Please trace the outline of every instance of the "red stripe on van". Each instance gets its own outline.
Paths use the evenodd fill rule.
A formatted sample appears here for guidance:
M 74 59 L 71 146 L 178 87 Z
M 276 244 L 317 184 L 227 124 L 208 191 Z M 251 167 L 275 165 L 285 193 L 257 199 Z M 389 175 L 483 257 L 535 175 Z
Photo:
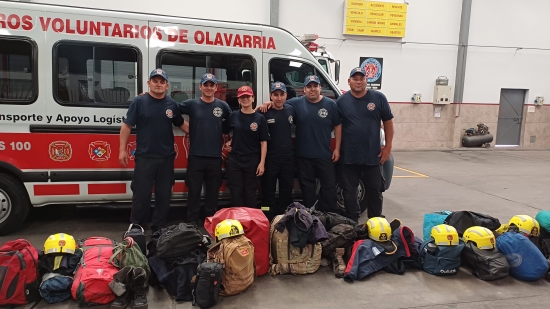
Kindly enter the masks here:
M 188 189 L 185 183 L 183 182 L 176 182 L 173 187 L 173 192 L 175 193 L 179 193 L 188 192 Z
M 88 194 L 126 194 L 126 184 L 124 183 L 115 183 L 111 184 L 88 184 Z
M 33 187 L 35 196 L 43 196 L 64 195 L 80 195 L 79 184 L 53 184 L 51 185 L 34 185 Z

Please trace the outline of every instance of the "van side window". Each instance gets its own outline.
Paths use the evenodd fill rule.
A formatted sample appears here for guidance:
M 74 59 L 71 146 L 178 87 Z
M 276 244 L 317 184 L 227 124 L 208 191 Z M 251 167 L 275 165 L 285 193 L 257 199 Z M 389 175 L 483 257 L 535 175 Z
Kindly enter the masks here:
M 212 73 L 217 77 L 218 83 L 218 88 L 215 94 L 215 97 L 228 103 L 232 109 L 239 109 L 239 104 L 236 95 L 239 87 L 246 85 L 251 87 L 256 94 L 256 86 L 253 81 L 255 80 L 255 61 L 251 56 L 247 55 L 221 54 L 205 54 L 164 51 L 160 51 L 157 60 L 157 64 L 166 71 L 169 77 L 169 85 L 168 94 L 179 103 L 185 100 L 197 98 L 201 96 L 201 92 L 199 88 L 201 77 L 204 73 Z
M 37 65 L 35 57 L 37 53 L 36 46 L 30 39 L 20 38 L 11 38 L 0 37 L 0 104 L 30 104 L 37 100 L 38 90 Z
M 270 83 L 277 81 L 284 82 L 287 88 L 287 98 L 289 99 L 295 97 L 303 96 L 304 80 L 309 75 L 317 75 L 321 82 L 321 95 L 328 97 L 334 100 L 336 100 L 339 96 L 327 81 L 322 73 L 312 66 L 306 63 L 293 60 L 283 59 L 271 59 L 269 64 L 270 70 Z
M 101 44 L 94 44 L 63 41 L 54 46 L 54 96 L 61 105 L 82 106 L 115 107 L 127 106 L 141 91 L 140 62 L 140 53 L 136 48 L 131 47 Z

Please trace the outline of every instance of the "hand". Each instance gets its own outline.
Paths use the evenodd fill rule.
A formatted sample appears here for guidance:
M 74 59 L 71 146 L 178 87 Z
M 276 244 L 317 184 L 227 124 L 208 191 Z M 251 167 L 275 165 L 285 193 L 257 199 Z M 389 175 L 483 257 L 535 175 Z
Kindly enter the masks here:
M 339 149 L 335 149 L 333 152 L 332 158 L 333 162 L 337 162 L 339 160 L 340 156 L 340 151 Z
M 231 152 L 232 148 L 231 147 L 231 141 L 229 141 L 225 143 L 225 145 L 224 149 L 228 151 L 229 152 Z
M 391 153 L 391 148 L 389 147 L 383 147 L 381 150 L 381 151 L 378 156 L 380 159 L 380 164 L 384 164 L 389 158 Z
M 126 151 L 127 150 L 120 150 L 119 153 L 119 161 L 125 168 L 128 163 L 128 155 Z
M 256 111 L 259 110 L 264 113 L 268 111 L 267 110 L 271 108 L 272 106 L 272 102 L 268 101 L 270 102 L 265 102 L 261 105 L 259 105 L 256 109 Z
M 264 165 L 263 163 L 260 163 L 257 168 L 256 174 L 257 176 L 261 176 L 263 175 L 265 170 Z

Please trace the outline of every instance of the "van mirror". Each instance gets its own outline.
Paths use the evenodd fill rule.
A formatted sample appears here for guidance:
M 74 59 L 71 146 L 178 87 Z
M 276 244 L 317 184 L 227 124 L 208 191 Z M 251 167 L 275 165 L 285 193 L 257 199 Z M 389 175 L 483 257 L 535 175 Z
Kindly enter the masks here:
M 334 78 L 336 82 L 336 84 L 339 84 L 340 67 L 340 60 L 336 60 L 335 63 L 335 74 Z

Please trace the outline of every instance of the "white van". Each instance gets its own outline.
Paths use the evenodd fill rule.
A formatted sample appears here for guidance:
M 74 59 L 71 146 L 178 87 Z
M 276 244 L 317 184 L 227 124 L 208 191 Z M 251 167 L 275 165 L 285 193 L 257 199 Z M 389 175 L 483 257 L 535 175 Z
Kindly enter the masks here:
M 15 229 L 26 217 L 31 207 L 52 204 L 112 203 L 131 200 L 130 184 L 133 172 L 133 161 L 125 168 L 118 162 L 119 130 L 129 104 L 135 96 L 146 90 L 146 81 L 151 70 L 161 66 L 169 75 L 169 95 L 179 101 L 200 96 L 198 86 L 201 75 L 206 72 L 214 73 L 220 82 L 217 98 L 227 101 L 232 108 L 238 108 L 236 92 L 242 84 L 253 87 L 258 103 L 269 99 L 269 83 L 276 80 L 285 82 L 290 99 L 302 91 L 291 86 L 302 83 L 307 74 L 317 74 L 320 78 L 324 96 L 336 99 L 341 93 L 317 61 L 298 39 L 284 29 L 263 25 L 206 20 L 51 5 L 0 1 L 0 234 L 5 234 Z M 184 181 L 187 162 L 188 139 L 176 128 L 176 183 L 173 188 L 173 200 L 185 200 L 187 190 Z M 135 149 L 135 136 L 131 136 L 127 148 L 131 159 Z M 220 198 L 228 198 L 228 193 L 222 185 Z

